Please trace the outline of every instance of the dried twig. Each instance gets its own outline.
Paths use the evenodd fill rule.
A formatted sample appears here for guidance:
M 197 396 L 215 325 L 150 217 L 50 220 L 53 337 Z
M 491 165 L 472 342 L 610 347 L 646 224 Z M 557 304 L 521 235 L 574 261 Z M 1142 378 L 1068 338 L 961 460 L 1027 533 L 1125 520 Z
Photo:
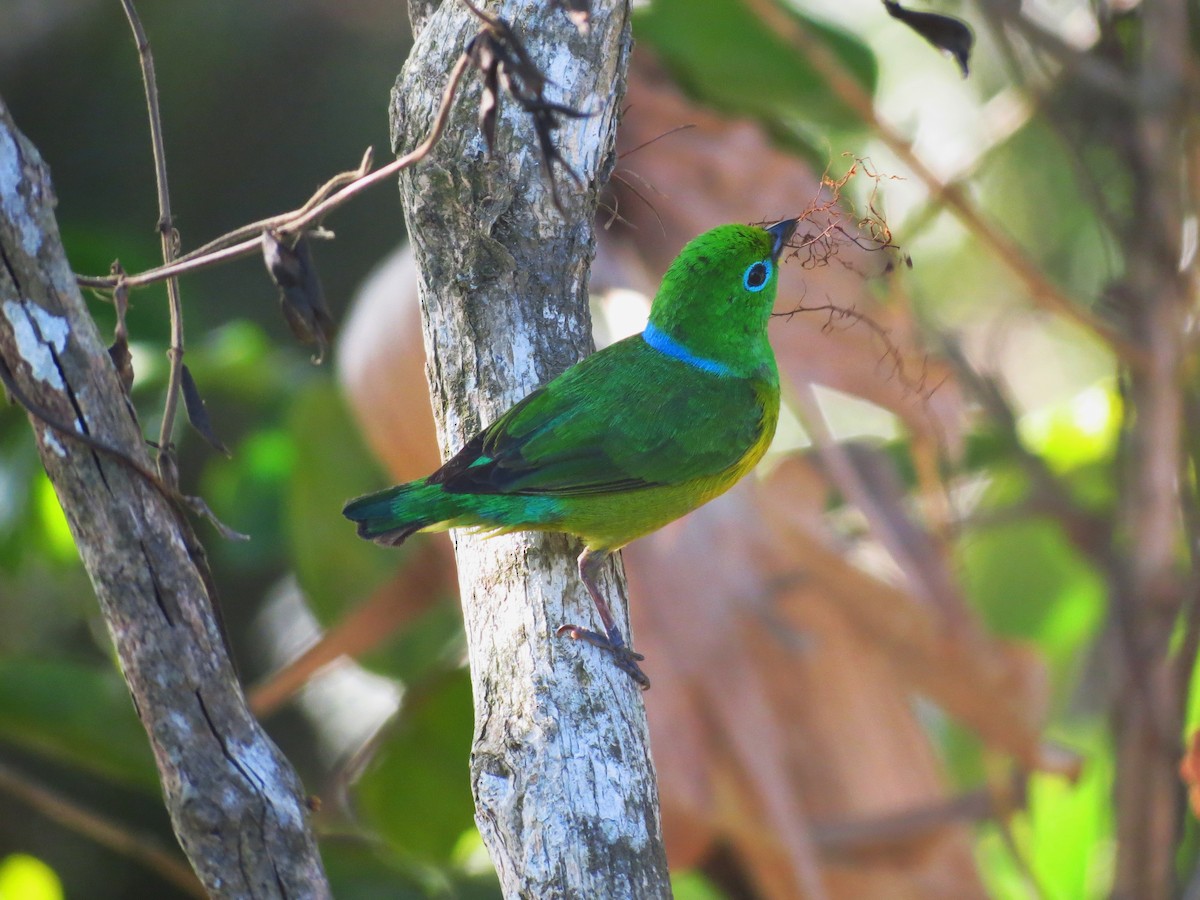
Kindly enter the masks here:
M 130 289 L 142 287 L 261 252 L 261 232 L 271 230 L 282 236 L 295 236 L 316 226 L 331 212 L 375 185 L 392 178 L 400 171 L 424 159 L 442 135 L 448 118 L 450 107 L 469 61 L 465 55 L 460 57 L 451 73 L 439 108 L 427 137 L 411 151 L 373 172 L 363 173 L 372 160 L 369 150 L 359 168 L 336 176 L 324 185 L 298 209 L 243 226 L 217 238 L 197 250 L 181 256 L 173 263 L 124 277 L 123 281 Z M 77 280 L 81 287 L 105 290 L 114 289 L 120 279 L 116 276 L 78 276 Z
M 120 0 L 135 36 L 144 82 L 155 169 L 159 214 L 157 227 L 160 234 L 164 264 L 170 266 L 177 253 L 180 240 L 172 219 L 162 127 L 155 70 L 149 42 L 132 0 Z M 178 482 L 171 441 L 180 392 L 184 343 L 181 296 L 177 277 L 169 277 L 167 283 L 171 336 L 167 353 L 170 362 L 167 388 L 158 444 L 158 473 L 168 485 L 174 486 Z
M 0 789 L 23 802 L 47 819 L 73 831 L 110 850 L 143 864 L 185 894 L 205 900 L 208 895 L 189 866 L 178 854 L 168 849 L 154 836 L 133 831 L 124 824 L 103 816 L 83 807 L 71 798 L 35 781 L 27 774 L 18 772 L 6 765 L 0 763 Z
M 169 483 L 158 474 L 142 465 L 120 449 L 59 419 L 50 412 L 36 403 L 22 390 L 5 361 L 0 358 L 0 380 L 11 399 L 20 405 L 30 415 L 60 435 L 80 443 L 115 460 L 142 478 L 175 507 L 177 511 L 188 510 L 209 520 L 222 536 L 230 540 L 243 541 L 249 540 L 248 536 L 238 532 L 221 522 L 202 499 L 183 495 L 174 484 Z
M 869 252 L 897 249 L 889 226 L 876 205 L 879 181 L 896 176 L 886 176 L 874 170 L 868 158 L 857 158 L 842 177 L 835 179 L 824 173 L 817 194 L 798 218 L 802 222 L 787 245 L 792 250 L 787 259 L 799 258 L 801 267 L 811 269 L 827 265 L 839 255 L 844 245 L 850 244 Z M 848 320 L 850 325 L 861 324 L 868 328 L 883 345 L 878 364 L 889 363 L 892 375 L 906 389 L 928 401 L 945 380 L 928 385 L 928 358 L 923 358 L 920 373 L 914 376 L 909 370 L 901 349 L 891 337 L 891 331 L 866 313 L 831 302 L 808 307 L 803 301 L 790 310 L 772 313 L 773 317 L 789 319 L 801 312 L 825 312 L 828 317 L 822 331 L 830 332 L 841 322 Z M 860 173 L 876 182 L 867 202 L 868 212 L 850 224 L 853 213 L 849 212 L 842 195 L 844 187 Z M 816 230 L 805 228 L 811 224 Z
M 847 307 L 832 303 L 810 306 L 802 304 L 783 312 L 772 313 L 772 317 L 790 319 L 798 313 L 824 312 L 828 316 L 822 330 L 827 333 L 833 331 L 839 322 L 849 320 L 851 324 L 861 324 L 868 328 L 883 345 L 883 351 L 877 363 L 881 366 L 886 362 L 890 368 L 890 376 L 896 378 L 905 390 L 927 401 L 933 396 L 949 376 L 945 375 L 931 385 L 928 378 L 928 357 L 923 357 L 919 373 L 915 376 L 910 372 L 901 348 L 891 339 L 891 331 L 866 314 L 853 307 Z
M 582 188 L 582 183 L 578 175 L 567 163 L 555 144 L 553 132 L 561 126 L 559 117 L 582 118 L 590 114 L 545 99 L 546 77 L 533 62 L 520 39 L 506 20 L 476 7 L 468 0 L 460 0 L 484 25 L 467 46 L 466 54 L 483 75 L 484 87 L 479 109 L 479 126 L 491 153 L 494 149 L 496 128 L 500 107 L 502 86 L 531 119 L 541 154 L 542 170 L 550 186 L 553 204 L 560 215 L 564 215 L 554 174 L 555 162 Z
M 239 227 L 185 254 L 168 258 L 163 266 L 127 276 L 77 276 L 77 284 L 88 289 L 112 290 L 121 282 L 130 290 L 174 278 L 259 252 L 262 233 L 270 231 L 282 239 L 292 240 L 318 226 L 328 214 L 366 190 L 424 159 L 442 135 L 456 91 L 467 68 L 475 64 L 485 75 L 485 93 L 493 91 L 492 106 L 481 105 L 481 126 L 489 139 L 500 97 L 494 91 L 501 83 L 532 119 L 556 206 L 561 209 L 552 169 L 555 161 L 578 183 L 578 175 L 563 161 L 553 141 L 553 131 L 559 127 L 559 116 L 582 117 L 589 114 L 544 99 L 545 78 L 529 61 L 520 42 L 505 21 L 462 1 L 485 24 L 476 39 L 460 57 L 452 70 L 429 134 L 415 149 L 371 173 L 372 151 L 368 149 L 357 169 L 338 174 L 323 185 L 298 209 Z M 165 188 L 165 165 L 160 183 Z M 182 356 L 181 325 L 178 345 Z M 147 83 L 152 85 L 152 68 Z

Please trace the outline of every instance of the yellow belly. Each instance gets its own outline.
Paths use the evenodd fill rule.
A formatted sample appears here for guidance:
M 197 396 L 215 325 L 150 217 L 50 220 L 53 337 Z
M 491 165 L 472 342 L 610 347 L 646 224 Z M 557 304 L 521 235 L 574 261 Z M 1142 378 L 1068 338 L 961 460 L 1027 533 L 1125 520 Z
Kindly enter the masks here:
M 567 532 L 580 537 L 591 550 L 612 551 L 658 529 L 724 493 L 754 468 L 764 454 L 773 436 L 776 422 L 773 418 L 765 423 L 759 439 L 735 465 L 713 476 L 691 480 L 677 485 L 649 487 L 607 495 L 563 499 L 565 515 L 557 524 L 540 529 Z

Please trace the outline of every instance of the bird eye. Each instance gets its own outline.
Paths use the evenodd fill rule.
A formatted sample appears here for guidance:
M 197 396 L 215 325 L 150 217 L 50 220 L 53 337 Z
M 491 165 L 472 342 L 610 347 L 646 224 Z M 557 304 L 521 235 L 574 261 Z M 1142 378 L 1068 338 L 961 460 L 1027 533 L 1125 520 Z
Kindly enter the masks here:
M 771 274 L 771 261 L 760 261 L 752 264 L 744 271 L 743 282 L 746 289 L 753 292 L 761 291 L 765 286 Z

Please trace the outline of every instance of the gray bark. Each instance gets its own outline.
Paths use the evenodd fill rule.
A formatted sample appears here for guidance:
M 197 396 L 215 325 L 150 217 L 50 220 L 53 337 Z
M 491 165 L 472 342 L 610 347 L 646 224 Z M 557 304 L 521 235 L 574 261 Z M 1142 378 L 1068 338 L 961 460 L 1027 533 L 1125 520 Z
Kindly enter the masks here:
M 547 98 L 594 114 L 567 122 L 556 136 L 561 153 L 586 186 L 582 191 L 558 171 L 565 218 L 553 207 L 531 124 L 511 100 L 502 106 L 494 158 L 489 159 L 475 120 L 479 94 L 477 79 L 466 79 L 443 138 L 429 158 L 401 177 L 401 191 L 410 235 L 416 250 L 430 384 L 443 454 L 447 456 L 516 401 L 592 350 L 587 288 L 596 198 L 613 165 L 613 142 L 630 46 L 628 6 L 620 0 L 596 3 L 590 33 L 581 36 L 553 3 L 506 0 L 487 8 L 513 23 L 536 64 L 548 77 Z M 554 635 L 556 627 L 569 622 L 597 628 L 591 604 L 575 572 L 578 543 L 560 535 L 520 534 L 492 539 L 457 532 L 455 541 L 475 700 L 476 730 L 470 766 L 478 823 L 508 898 L 657 898 L 670 896 L 644 706 L 636 685 L 602 651 Z M 393 135 L 398 151 L 412 147 L 426 135 L 452 65 L 479 23 L 460 3 L 421 4 L 417 42 L 394 92 Z M 624 577 L 614 565 L 605 580 L 619 616 L 625 611 Z
M 301 786 L 291 766 L 248 712 L 213 612 L 201 548 L 172 503 L 131 468 L 30 416 L 39 453 L 62 505 L 100 603 L 136 708 L 151 740 L 170 816 L 181 844 L 206 890 L 215 898 L 315 898 L 330 895 L 308 820 Z M 58 236 L 49 173 L 33 146 L 17 131 L 4 104 L 0 101 L 0 355 L 21 394 L 45 413 L 117 449 L 144 470 L 151 470 L 144 440 L 104 346 L 80 294 Z

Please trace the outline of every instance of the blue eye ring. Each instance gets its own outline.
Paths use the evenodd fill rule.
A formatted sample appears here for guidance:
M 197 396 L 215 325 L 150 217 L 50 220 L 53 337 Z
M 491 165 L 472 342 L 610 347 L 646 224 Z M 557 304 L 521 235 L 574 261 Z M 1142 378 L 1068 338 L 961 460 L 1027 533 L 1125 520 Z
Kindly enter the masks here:
M 748 266 L 743 275 L 743 284 L 746 290 L 753 292 L 758 292 L 764 289 L 770 279 L 773 267 L 771 260 L 760 260 Z

